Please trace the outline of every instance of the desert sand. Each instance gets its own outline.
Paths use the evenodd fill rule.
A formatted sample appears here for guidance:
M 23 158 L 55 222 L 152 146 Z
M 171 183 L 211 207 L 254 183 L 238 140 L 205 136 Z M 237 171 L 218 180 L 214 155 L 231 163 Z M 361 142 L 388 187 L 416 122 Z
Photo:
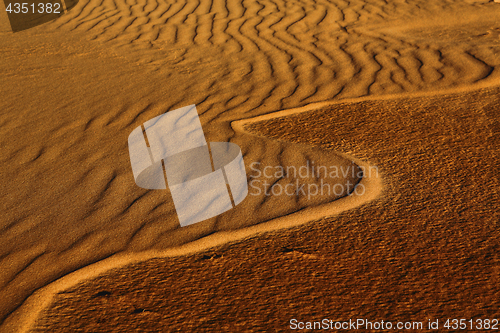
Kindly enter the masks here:
M 500 316 L 498 239 L 499 227 L 498 135 L 499 127 L 500 4 L 488 1 L 206 1 L 81 1 L 73 10 L 53 21 L 22 32 L 11 33 L 3 7 L 0 22 L 1 201 L 0 240 L 0 332 L 49 332 L 286 331 L 292 318 L 304 321 L 357 319 L 425 322 L 429 319 L 492 318 Z M 168 191 L 141 190 L 134 182 L 127 149 L 127 137 L 133 129 L 161 113 L 196 103 L 207 141 L 230 141 L 241 146 L 249 182 L 254 161 L 262 167 L 299 167 L 308 162 L 350 170 L 377 170 L 372 173 L 349 173 L 328 180 L 333 185 L 359 184 L 365 192 L 309 196 L 251 194 L 237 207 L 217 217 L 181 229 Z M 267 180 L 284 186 L 298 179 L 273 175 Z M 300 178 L 304 184 L 319 184 L 319 177 Z

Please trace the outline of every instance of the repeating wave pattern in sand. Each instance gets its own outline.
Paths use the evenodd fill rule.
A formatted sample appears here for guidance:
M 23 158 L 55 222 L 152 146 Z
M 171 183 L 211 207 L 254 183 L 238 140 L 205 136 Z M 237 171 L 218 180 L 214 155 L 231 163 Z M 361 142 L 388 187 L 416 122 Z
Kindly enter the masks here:
M 214 61 L 225 63 L 223 75 L 203 81 L 203 85 L 214 95 L 228 93 L 221 81 L 239 82 L 239 96 L 225 96 L 226 108 L 247 112 L 263 104 L 271 104 L 275 110 L 336 98 L 422 90 L 433 90 L 473 83 L 488 77 L 498 63 L 498 27 L 493 7 L 480 3 L 466 3 L 458 1 L 382 1 L 378 0 L 354 1 L 229 1 L 223 0 L 183 1 L 104 1 L 92 0 L 83 2 L 68 15 L 55 22 L 54 28 L 86 32 L 91 38 L 101 42 L 113 41 L 116 45 L 126 47 L 123 51 L 129 57 L 167 74 L 176 69 L 189 68 L 193 71 L 193 64 Z M 254 102 L 255 97 L 261 99 L 261 103 Z
M 353 162 L 333 152 L 238 133 L 230 126 L 232 122 L 314 102 L 358 96 L 451 88 L 492 81 L 497 77 L 500 49 L 498 45 L 498 26 L 490 9 L 492 4 L 469 4 L 456 1 L 326 1 L 311 2 L 307 1 L 83 1 L 66 16 L 29 32 L 12 36 L 2 33 L 2 38 L 10 47 L 4 51 L 4 77 L 1 126 L 2 201 L 0 284 L 2 298 L 6 300 L 0 310 L 2 320 L 39 288 L 69 273 L 122 251 L 137 252 L 155 248 L 164 249 L 201 238 L 217 231 L 242 228 L 336 199 L 340 196 L 319 199 L 315 202 L 304 201 L 291 202 L 263 196 L 247 202 L 251 214 L 235 211 L 215 221 L 184 231 L 177 226 L 173 208 L 162 194 L 137 189 L 132 180 L 125 139 L 132 129 L 154 116 L 183 105 L 196 104 L 202 112 L 201 119 L 211 141 L 231 141 L 241 146 L 246 161 L 258 161 L 265 165 L 302 165 L 308 158 L 343 167 L 353 166 Z M 454 40 L 460 25 L 448 25 L 450 31 L 442 30 L 435 18 L 456 11 L 471 23 L 481 15 L 482 23 L 460 31 L 460 39 Z M 75 44 L 76 38 L 83 38 L 81 44 Z M 341 182 L 358 180 L 346 177 Z M 412 20 L 420 24 L 404 25 Z

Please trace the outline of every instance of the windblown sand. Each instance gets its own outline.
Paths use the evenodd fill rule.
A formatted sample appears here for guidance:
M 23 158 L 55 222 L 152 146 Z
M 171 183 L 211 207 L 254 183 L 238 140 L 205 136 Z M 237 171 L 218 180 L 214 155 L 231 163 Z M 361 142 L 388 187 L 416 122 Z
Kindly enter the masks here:
M 498 254 L 499 213 L 498 168 L 499 122 L 500 4 L 484 1 L 206 1 L 81 1 L 77 7 L 56 21 L 20 33 L 10 33 L 4 17 L 0 16 L 1 70 L 0 93 L 1 186 L 0 197 L 0 331 L 94 332 L 129 331 L 286 331 L 290 319 L 312 320 L 357 318 L 424 321 L 435 318 L 492 318 L 500 316 L 500 268 Z M 318 164 L 348 168 L 376 166 L 380 173 L 362 177 L 348 175 L 332 180 L 333 184 L 366 183 L 366 194 L 305 197 L 251 195 L 240 205 L 219 217 L 181 229 L 168 191 L 148 191 L 136 187 L 128 158 L 127 137 L 134 128 L 157 115 L 190 104 L 197 104 L 207 141 L 232 141 L 241 147 L 248 173 L 251 162 L 259 161 L 263 166 L 300 166 L 310 159 Z M 285 185 L 294 178 L 272 179 Z M 303 182 L 317 183 L 314 177 Z

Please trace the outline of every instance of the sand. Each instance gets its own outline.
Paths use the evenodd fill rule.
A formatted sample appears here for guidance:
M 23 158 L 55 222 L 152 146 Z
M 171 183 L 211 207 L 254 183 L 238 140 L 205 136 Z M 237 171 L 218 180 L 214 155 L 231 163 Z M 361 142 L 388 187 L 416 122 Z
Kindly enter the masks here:
M 57 20 L 14 35 L 0 16 L 1 70 L 1 152 L 0 296 L 0 331 L 15 332 L 34 330 L 54 331 L 284 331 L 292 317 L 308 320 L 362 318 L 424 321 L 430 318 L 498 317 L 498 175 L 498 92 L 500 53 L 499 5 L 488 1 L 398 1 L 197 2 L 85 1 Z M 359 183 L 367 186 L 364 194 L 320 196 L 309 198 L 255 195 L 224 215 L 189 227 L 180 228 L 168 192 L 140 190 L 133 182 L 126 141 L 132 129 L 163 112 L 195 103 L 208 141 L 232 141 L 241 147 L 247 169 L 257 160 L 265 166 L 302 166 L 306 160 L 341 168 L 377 167 L 378 173 L 340 177 L 331 184 Z

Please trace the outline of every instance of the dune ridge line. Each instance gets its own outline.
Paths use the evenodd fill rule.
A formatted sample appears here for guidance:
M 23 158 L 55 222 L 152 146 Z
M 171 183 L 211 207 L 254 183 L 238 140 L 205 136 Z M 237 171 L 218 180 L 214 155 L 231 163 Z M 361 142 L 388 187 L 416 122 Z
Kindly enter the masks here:
M 0 329 L 3 332 L 29 332 L 41 314 L 52 302 L 55 295 L 82 282 L 99 276 L 111 270 L 156 258 L 167 258 L 191 255 L 225 244 L 240 241 L 246 238 L 257 236 L 262 233 L 290 228 L 327 217 L 336 215 L 371 201 L 378 197 L 382 191 L 382 180 L 376 169 L 368 178 L 365 174 L 359 184 L 363 184 L 366 191 L 362 194 L 354 193 L 331 202 L 312 207 L 305 208 L 288 215 L 283 216 L 255 225 L 232 231 L 220 231 L 186 244 L 165 250 L 149 250 L 137 253 L 120 253 L 84 267 L 66 275 L 34 292 L 25 302 L 8 316 Z M 274 118 L 283 116 L 283 110 L 268 115 L 231 122 L 233 129 L 238 132 L 256 136 L 256 134 L 245 130 L 244 125 L 259 121 L 261 117 Z M 334 151 L 336 154 L 347 159 L 368 170 L 372 166 L 368 163 L 346 154 Z M 288 114 L 304 112 L 317 108 L 316 104 L 300 108 L 285 110 Z M 320 105 L 332 105 L 327 102 Z
M 34 292 L 26 301 L 9 315 L 0 328 L 0 332 L 29 332 L 32 328 L 44 310 L 50 306 L 56 294 L 115 269 L 156 258 L 168 258 L 191 255 L 222 245 L 257 236 L 263 233 L 290 228 L 327 217 L 331 217 L 368 203 L 380 196 L 383 190 L 383 177 L 378 172 L 372 173 L 372 177 L 363 177 L 359 184 L 363 184 L 366 190 L 362 196 L 354 193 L 346 197 L 313 207 L 308 207 L 288 215 L 279 217 L 259 224 L 232 231 L 221 231 L 183 245 L 165 250 L 150 250 L 138 253 L 119 253 L 68 274 Z M 424 97 L 442 95 L 449 95 L 499 86 L 500 71 L 495 68 L 488 78 L 473 85 L 438 91 L 426 91 L 342 99 L 309 104 L 301 107 L 282 110 L 259 116 L 232 121 L 231 126 L 235 132 L 260 137 L 268 138 L 246 129 L 246 125 L 291 115 L 317 110 L 329 106 L 368 101 Z M 348 154 L 334 151 L 335 154 L 350 160 L 367 170 L 374 170 L 373 165 Z

